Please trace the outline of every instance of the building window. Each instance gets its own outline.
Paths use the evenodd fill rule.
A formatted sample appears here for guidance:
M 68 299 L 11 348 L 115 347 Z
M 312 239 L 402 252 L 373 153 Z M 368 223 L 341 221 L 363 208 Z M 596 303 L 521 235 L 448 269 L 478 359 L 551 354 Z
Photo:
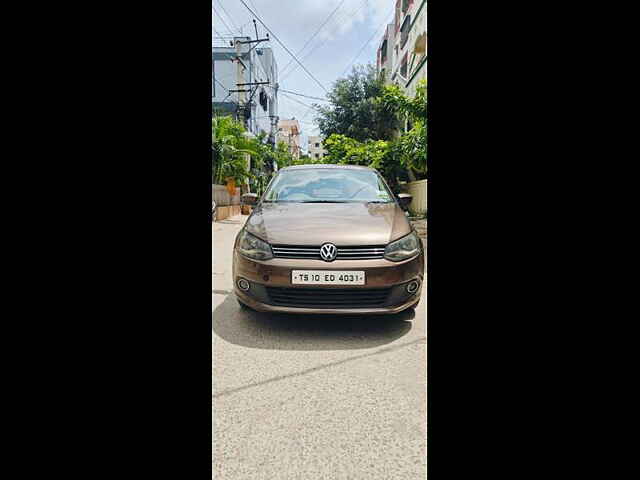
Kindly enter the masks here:
M 317 152 L 315 155 L 315 158 L 319 158 L 319 154 Z
M 381 62 L 382 64 L 386 62 L 387 56 L 387 45 L 388 43 L 386 38 L 383 42 L 381 49 Z
M 315 147 L 318 148 L 319 148 L 319 143 L 315 143 Z
M 407 14 L 400 30 L 401 32 L 401 43 L 400 41 L 401 48 L 405 48 L 404 47 L 408 39 L 408 35 L 411 24 L 411 16 Z
M 402 0 L 402 12 L 404 15 L 407 11 L 411 3 L 412 3 L 411 0 Z
M 266 94 L 263 89 L 260 93 L 259 98 L 259 102 L 265 112 L 267 111 L 268 107 L 268 99 Z
M 405 54 L 402 61 L 400 69 L 400 75 L 406 78 L 407 76 L 407 53 L 405 53 Z

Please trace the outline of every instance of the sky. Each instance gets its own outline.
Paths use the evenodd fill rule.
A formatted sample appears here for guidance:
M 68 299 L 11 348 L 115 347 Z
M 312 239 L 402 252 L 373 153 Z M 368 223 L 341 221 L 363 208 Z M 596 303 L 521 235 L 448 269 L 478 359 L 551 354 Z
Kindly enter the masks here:
M 243 0 L 258 17 L 253 16 L 240 0 L 213 0 L 213 15 L 214 37 L 242 34 L 255 37 L 253 18 L 260 19 L 301 62 L 312 75 L 329 91 L 333 83 L 350 71 L 352 64 L 375 64 L 377 50 L 384 31 L 384 26 L 392 21 L 395 0 Z M 271 41 L 259 44 L 273 49 L 278 67 L 280 88 L 316 97 L 324 97 L 325 90 L 294 61 L 285 69 L 292 58 L 271 34 Z M 279 118 L 296 118 L 301 122 L 303 146 L 308 135 L 317 135 L 319 131 L 314 120 L 314 112 L 307 106 L 320 101 L 286 93 L 279 92 Z M 267 32 L 257 20 L 259 34 L 262 39 Z M 305 44 L 325 21 L 327 22 L 304 49 Z M 335 9 L 333 16 L 326 21 Z

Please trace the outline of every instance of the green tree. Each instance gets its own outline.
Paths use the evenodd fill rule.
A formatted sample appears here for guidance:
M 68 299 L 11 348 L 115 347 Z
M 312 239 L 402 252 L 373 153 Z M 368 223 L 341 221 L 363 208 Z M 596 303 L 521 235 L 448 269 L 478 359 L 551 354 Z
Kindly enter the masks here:
M 416 95 L 412 98 L 407 97 L 397 85 L 386 86 L 377 102 L 391 115 L 404 122 L 407 128 L 395 142 L 391 150 L 391 154 L 408 172 L 410 179 L 421 178 L 426 178 L 427 168 L 427 97 L 426 80 L 421 80 L 416 89 Z
M 276 146 L 273 153 L 278 169 L 281 169 L 292 165 L 294 160 L 293 157 L 289 151 L 287 144 L 281 141 L 276 144 Z
M 346 136 L 334 134 L 324 141 L 324 145 L 328 152 L 324 159 L 326 163 L 349 164 L 368 166 L 379 171 L 393 190 L 398 192 L 398 180 L 406 180 L 406 169 L 398 162 L 397 142 L 382 140 L 369 140 L 362 142 Z
M 391 140 L 396 123 L 395 117 L 389 115 L 386 106 L 377 100 L 384 93 L 384 83 L 377 75 L 374 67 L 370 65 L 354 67 L 350 75 L 335 82 L 331 90 L 326 96 L 330 103 L 328 106 L 314 105 L 317 114 L 316 119 L 322 134 L 326 139 L 333 134 L 345 135 L 361 142 L 368 140 Z
M 322 158 L 313 158 L 308 154 L 300 155 L 299 159 L 292 159 L 292 165 L 299 165 L 316 164 L 331 163 L 327 159 L 327 157 Z
M 378 102 L 382 104 L 387 112 L 399 115 L 408 115 L 414 119 L 421 119 L 426 120 L 427 115 L 426 80 L 420 80 L 416 89 L 416 95 L 412 98 L 407 97 L 397 85 L 388 85 L 384 87 L 382 93 Z
M 212 144 L 213 166 L 212 178 L 214 183 L 223 184 L 227 178 L 234 178 L 238 183 L 242 183 L 251 176 L 247 166 L 246 155 L 257 155 L 255 149 L 255 142 L 245 136 L 245 130 L 242 124 L 229 116 L 215 117 L 212 120 Z

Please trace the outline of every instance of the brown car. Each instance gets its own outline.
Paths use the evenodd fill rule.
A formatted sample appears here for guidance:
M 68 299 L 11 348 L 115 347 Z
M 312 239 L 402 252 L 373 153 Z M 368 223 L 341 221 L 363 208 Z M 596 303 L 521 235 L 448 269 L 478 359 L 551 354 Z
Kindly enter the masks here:
M 424 259 L 421 240 L 411 226 L 404 211 L 411 199 L 406 193 L 395 197 L 377 171 L 366 167 L 337 165 L 306 165 L 283 168 L 275 175 L 261 199 L 247 195 L 242 200 L 255 208 L 236 238 L 233 255 L 233 273 L 235 294 L 241 306 L 267 312 L 310 313 L 383 314 L 397 313 L 413 307 L 419 302 L 424 272 Z

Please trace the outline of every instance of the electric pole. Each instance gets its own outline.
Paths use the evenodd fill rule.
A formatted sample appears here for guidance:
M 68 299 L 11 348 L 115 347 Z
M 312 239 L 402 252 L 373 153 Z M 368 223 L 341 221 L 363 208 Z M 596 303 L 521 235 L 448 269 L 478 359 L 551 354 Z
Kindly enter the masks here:
M 255 19 L 253 21 L 256 33 L 256 40 L 242 40 L 239 38 L 251 38 L 249 37 L 241 37 L 235 39 L 235 48 L 237 65 L 236 72 L 236 83 L 237 89 L 229 90 L 229 93 L 238 93 L 237 119 L 241 120 L 247 131 L 247 137 L 252 136 L 251 126 L 253 118 L 252 111 L 252 100 L 260 85 L 269 85 L 272 79 L 267 78 L 267 82 L 254 82 L 252 76 L 253 66 L 252 55 L 255 48 L 262 42 L 270 40 L 267 32 L 266 38 L 259 38 L 257 26 Z M 243 45 L 250 45 L 255 44 L 248 49 L 247 56 L 249 74 L 248 83 L 244 75 L 248 67 L 242 61 L 243 49 Z M 247 171 L 251 171 L 251 159 L 249 155 L 245 154 L 247 165 Z M 246 193 L 250 193 L 250 186 L 248 182 L 244 185 Z M 248 100 L 247 93 L 250 93 Z

